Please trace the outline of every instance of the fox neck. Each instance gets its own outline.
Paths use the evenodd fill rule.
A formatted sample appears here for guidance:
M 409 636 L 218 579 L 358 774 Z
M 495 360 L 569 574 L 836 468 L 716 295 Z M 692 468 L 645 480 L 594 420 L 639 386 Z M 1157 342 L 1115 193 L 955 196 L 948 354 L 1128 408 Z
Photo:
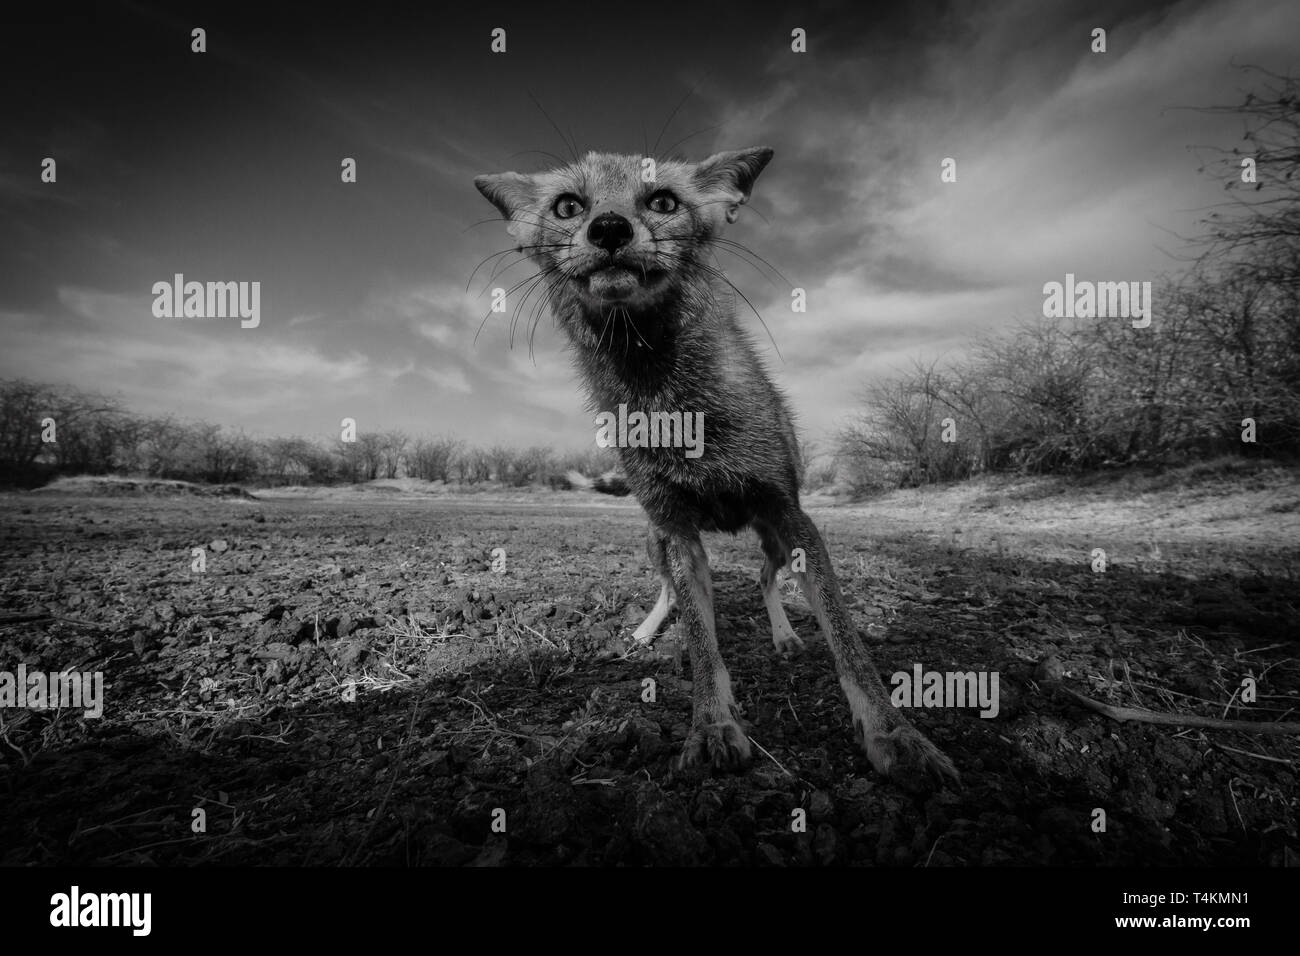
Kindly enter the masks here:
M 717 362 L 719 346 L 725 346 L 730 336 L 718 329 L 729 325 L 715 289 L 707 295 L 673 293 L 650 309 L 639 311 L 587 307 L 574 296 L 558 304 L 557 316 L 573 351 L 576 365 L 585 382 L 593 405 L 603 408 L 626 402 L 631 405 L 688 403 L 694 387 L 713 378 L 708 371 Z

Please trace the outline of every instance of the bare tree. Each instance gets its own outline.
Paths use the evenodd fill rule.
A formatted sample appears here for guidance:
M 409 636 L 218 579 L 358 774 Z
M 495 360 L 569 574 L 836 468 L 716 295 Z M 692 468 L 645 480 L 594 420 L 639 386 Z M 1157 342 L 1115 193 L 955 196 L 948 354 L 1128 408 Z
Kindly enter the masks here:
M 462 483 L 474 484 L 490 480 L 492 473 L 493 461 L 488 451 L 478 447 L 466 447 L 458 450 L 453 459 L 455 472 Z
M 554 456 L 550 448 L 542 446 L 533 446 L 514 454 L 510 472 L 509 484 L 518 487 L 543 482 L 553 470 Z
M 366 432 L 357 436 L 356 444 L 361 471 L 361 480 L 372 481 L 377 479 L 383 462 L 383 452 L 384 440 L 381 434 L 376 432 Z
M 334 449 L 335 469 L 340 479 L 347 482 L 354 483 L 364 480 L 365 466 L 361 445 L 359 441 L 346 442 L 340 439 L 335 442 Z
M 409 438 L 405 433 L 397 430 L 393 430 L 382 433 L 380 450 L 384 477 L 388 479 L 397 479 L 402 467 Z
M 52 386 L 16 379 L 0 381 L 0 479 L 28 483 L 40 480 L 41 475 L 56 470 L 103 473 L 113 469 L 115 450 L 126 414 L 115 399 L 65 386 Z M 45 435 L 52 435 L 54 441 L 44 442 Z
M 856 493 L 928 481 L 933 447 L 940 424 L 932 381 L 936 374 L 937 360 L 927 365 L 917 359 L 911 373 L 902 373 L 866 386 L 861 393 L 862 408 L 838 434 L 837 454 L 851 488 Z
M 462 444 L 459 440 L 448 438 L 435 438 L 418 440 L 409 458 L 409 469 L 412 476 L 428 481 L 450 481 L 453 463 Z
M 504 484 L 510 481 L 511 471 L 517 454 L 515 450 L 506 445 L 495 445 L 488 449 L 485 454 L 491 473 L 491 477 L 498 482 Z
M 273 484 L 295 484 L 324 482 L 330 479 L 331 464 L 329 454 L 314 442 L 302 437 L 271 438 L 262 444 L 262 477 Z
M 1254 277 L 1296 288 L 1300 281 L 1300 77 L 1281 75 L 1256 66 L 1245 66 L 1241 69 L 1256 82 L 1239 105 L 1203 107 L 1202 112 L 1237 115 L 1243 120 L 1242 145 L 1231 147 L 1196 147 L 1204 162 L 1200 170 L 1223 180 L 1229 198 L 1214 206 L 1204 222 L 1208 230 L 1197 240 L 1203 261 L 1216 265 L 1232 263 Z

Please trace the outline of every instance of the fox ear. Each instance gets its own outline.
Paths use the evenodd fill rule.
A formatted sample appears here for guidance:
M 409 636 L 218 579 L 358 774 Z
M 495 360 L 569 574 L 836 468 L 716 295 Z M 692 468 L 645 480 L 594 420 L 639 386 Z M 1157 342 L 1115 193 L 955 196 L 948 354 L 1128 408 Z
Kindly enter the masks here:
M 728 222 L 735 222 L 739 212 L 739 206 L 749 200 L 756 179 L 774 155 L 774 151 L 766 147 L 756 147 L 743 150 L 720 152 L 698 163 L 692 176 L 700 187 L 708 191 L 720 191 L 725 195 L 729 194 L 733 201 L 726 206 L 726 218 Z
M 530 202 L 533 196 L 534 186 L 532 177 L 514 172 L 477 176 L 473 182 L 478 189 L 501 213 L 506 220 L 511 220 L 515 212 Z

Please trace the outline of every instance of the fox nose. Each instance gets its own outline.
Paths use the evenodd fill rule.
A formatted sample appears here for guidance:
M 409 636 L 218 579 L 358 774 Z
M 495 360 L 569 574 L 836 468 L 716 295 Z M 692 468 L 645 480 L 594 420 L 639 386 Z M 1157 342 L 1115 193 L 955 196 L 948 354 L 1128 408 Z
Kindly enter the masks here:
M 588 227 L 587 238 L 594 245 L 604 249 L 611 254 L 631 242 L 634 236 L 632 225 L 625 217 L 615 213 L 607 213 L 597 216 Z

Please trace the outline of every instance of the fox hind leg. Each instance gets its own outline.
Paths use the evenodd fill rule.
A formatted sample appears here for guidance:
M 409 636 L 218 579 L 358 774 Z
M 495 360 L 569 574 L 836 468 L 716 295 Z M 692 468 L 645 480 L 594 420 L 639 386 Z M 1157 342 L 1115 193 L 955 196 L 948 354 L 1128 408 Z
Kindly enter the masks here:
M 670 610 L 672 605 L 673 585 L 667 550 L 667 538 L 652 525 L 647 535 L 647 554 L 654 569 L 659 573 L 661 580 L 661 590 L 656 603 L 643 622 L 638 626 L 633 635 L 633 639 L 640 643 L 651 643 Z
M 790 624 L 783 608 L 777 586 L 779 570 L 784 567 L 788 559 L 778 536 L 769 529 L 760 528 L 759 533 L 765 559 L 760 578 L 764 602 L 770 621 L 774 648 L 779 654 L 788 655 L 803 649 L 804 644 Z

